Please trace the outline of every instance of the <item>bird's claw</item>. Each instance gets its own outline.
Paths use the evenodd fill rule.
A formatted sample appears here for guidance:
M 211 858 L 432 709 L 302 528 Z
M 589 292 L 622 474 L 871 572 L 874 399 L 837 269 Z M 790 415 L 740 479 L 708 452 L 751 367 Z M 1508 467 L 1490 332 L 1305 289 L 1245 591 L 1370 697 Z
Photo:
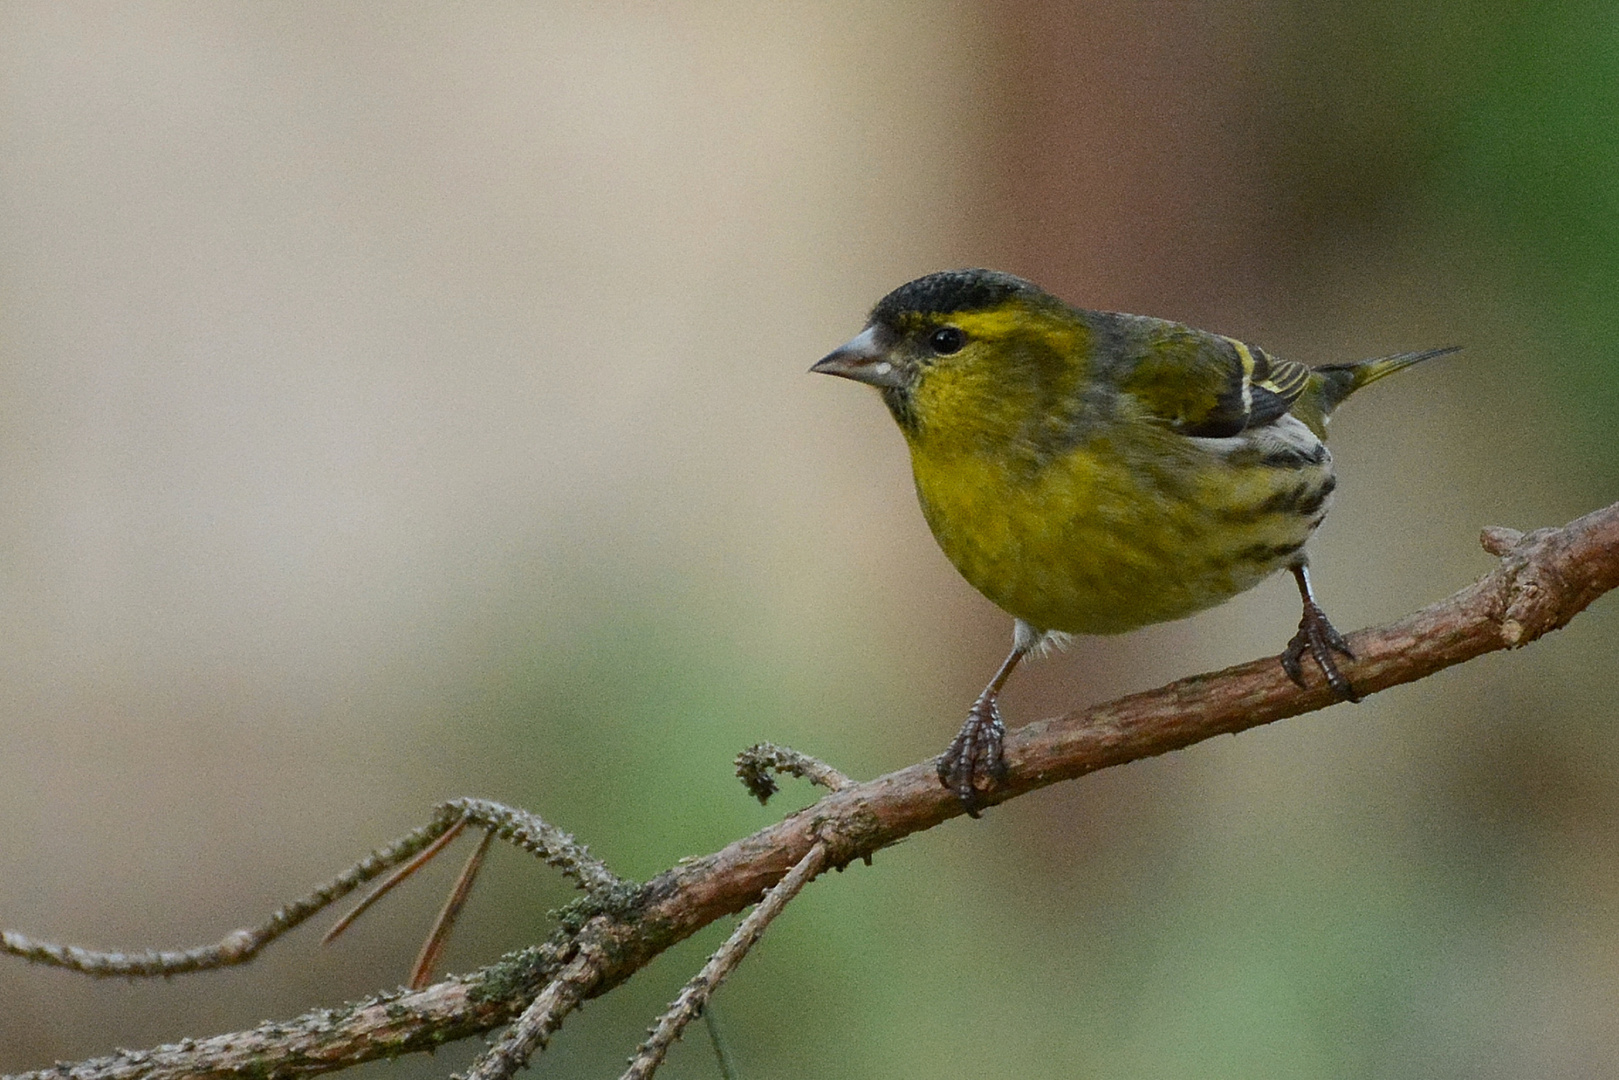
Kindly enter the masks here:
M 956 794 L 971 817 L 978 818 L 984 795 L 995 787 L 1005 776 L 1006 765 L 1001 753 L 1005 731 L 994 697 L 985 694 L 971 706 L 966 722 L 936 763 L 937 774 L 942 784 Z
M 1291 640 L 1281 656 L 1282 666 L 1291 680 L 1301 688 L 1308 688 L 1303 673 L 1302 659 L 1307 652 L 1319 667 L 1329 686 L 1340 698 L 1352 702 L 1361 701 L 1360 696 L 1338 668 L 1332 654 L 1336 652 L 1353 661 L 1354 654 L 1341 634 L 1335 629 L 1319 606 L 1306 601 L 1298 631 Z

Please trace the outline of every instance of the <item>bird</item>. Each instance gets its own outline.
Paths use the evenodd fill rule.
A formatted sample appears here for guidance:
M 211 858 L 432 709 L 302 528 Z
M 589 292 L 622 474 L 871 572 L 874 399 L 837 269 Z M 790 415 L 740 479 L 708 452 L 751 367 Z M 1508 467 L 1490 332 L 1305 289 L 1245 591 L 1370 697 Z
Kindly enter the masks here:
M 1314 367 L 1273 356 L 1257 346 L 1165 319 L 1081 309 L 1012 274 L 977 268 L 937 272 L 903 284 L 876 303 L 862 332 L 809 369 L 876 387 L 908 446 L 920 508 L 940 548 L 968 583 L 1014 618 L 1013 645 L 935 766 L 939 778 L 974 818 L 1006 774 L 999 695 L 1019 662 L 1075 635 L 1118 634 L 1215 607 L 1285 568 L 1296 582 L 1304 613 L 1279 660 L 1290 680 L 1306 689 L 1306 655 L 1337 698 L 1360 700 L 1337 660 L 1355 655 L 1316 601 L 1305 546 L 1330 508 L 1337 479 L 1325 441 L 1328 418 L 1351 393 L 1392 373 L 1459 349 L 1455 346 Z

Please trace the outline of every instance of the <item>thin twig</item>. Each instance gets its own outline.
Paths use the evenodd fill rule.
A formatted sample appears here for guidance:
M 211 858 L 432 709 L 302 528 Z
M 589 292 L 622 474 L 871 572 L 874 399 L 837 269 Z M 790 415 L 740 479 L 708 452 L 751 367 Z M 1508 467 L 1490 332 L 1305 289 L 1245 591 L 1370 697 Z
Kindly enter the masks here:
M 614 874 L 571 836 L 531 813 L 481 799 L 456 799 L 436 806 L 430 823 L 379 849 L 308 895 L 281 908 L 257 927 L 236 930 L 216 943 L 180 950 L 152 950 L 130 953 L 111 950 L 97 950 L 37 940 L 15 931 L 0 931 L 0 950 L 36 963 L 66 968 L 97 977 L 147 977 L 168 976 L 247 963 L 271 942 L 370 880 L 420 853 L 437 852 L 436 841 L 468 824 L 479 825 L 561 870 L 591 896 L 607 901 L 632 895 L 637 885 Z M 330 939 L 378 897 L 369 898 L 327 935 Z
M 587 846 L 578 842 L 572 835 L 548 823 L 533 813 L 484 799 L 462 798 L 446 804 L 460 809 L 472 823 L 490 830 L 498 837 L 540 858 L 563 873 L 592 897 L 614 894 L 636 887 L 634 883 L 613 873 L 606 865 L 590 854 Z
M 711 995 L 745 957 L 770 923 L 811 879 L 817 876 L 826 865 L 827 851 L 825 843 L 816 843 L 794 867 L 779 881 L 710 958 L 698 975 L 688 982 L 665 1013 L 658 1020 L 646 1042 L 641 1045 L 620 1080 L 649 1080 L 687 1024 L 703 1011 Z
M 217 943 L 181 950 L 151 950 L 132 953 L 94 950 L 36 940 L 14 931 L 0 931 L 0 950 L 34 962 L 73 970 L 97 977 L 130 977 L 167 976 L 246 963 L 259 953 L 265 946 L 362 885 L 423 850 L 457 825 L 464 814 L 451 803 L 436 808 L 432 820 L 426 825 L 373 852 L 357 864 L 300 899 L 280 908 L 258 927 L 235 930 Z
M 495 1045 L 478 1060 L 467 1074 L 465 1080 L 508 1080 L 518 1069 L 526 1066 L 533 1053 L 544 1048 L 567 1014 L 575 1009 L 602 977 L 606 960 L 599 947 L 581 945 L 577 954 L 546 987 Z M 591 926 L 580 937 L 592 941 Z M 601 920 L 595 920 L 599 930 Z
M 735 759 L 736 774 L 748 790 L 764 805 L 779 789 L 770 771 L 792 775 L 805 779 L 830 791 L 838 791 L 854 783 L 849 777 L 822 761 L 792 749 L 761 741 L 743 751 Z

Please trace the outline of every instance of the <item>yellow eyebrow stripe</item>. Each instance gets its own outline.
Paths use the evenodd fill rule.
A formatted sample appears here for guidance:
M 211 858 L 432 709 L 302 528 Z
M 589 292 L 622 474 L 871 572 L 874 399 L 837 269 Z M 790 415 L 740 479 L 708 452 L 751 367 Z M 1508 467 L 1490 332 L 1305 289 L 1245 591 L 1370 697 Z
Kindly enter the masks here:
M 948 324 L 957 326 L 970 337 L 980 339 L 1004 338 L 1011 335 L 1020 328 L 1020 313 L 1014 310 L 993 309 L 989 310 L 956 313 L 945 319 Z

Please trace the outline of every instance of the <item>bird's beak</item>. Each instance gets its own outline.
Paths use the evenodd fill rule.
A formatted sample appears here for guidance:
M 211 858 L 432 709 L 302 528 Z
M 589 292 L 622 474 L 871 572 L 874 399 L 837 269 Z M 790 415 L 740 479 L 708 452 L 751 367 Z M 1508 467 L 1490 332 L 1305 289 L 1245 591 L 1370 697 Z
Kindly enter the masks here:
M 839 376 L 878 387 L 899 388 L 903 386 L 903 376 L 889 357 L 889 345 L 877 324 L 868 327 L 853 339 L 823 358 L 809 370 L 813 373 L 821 373 Z

